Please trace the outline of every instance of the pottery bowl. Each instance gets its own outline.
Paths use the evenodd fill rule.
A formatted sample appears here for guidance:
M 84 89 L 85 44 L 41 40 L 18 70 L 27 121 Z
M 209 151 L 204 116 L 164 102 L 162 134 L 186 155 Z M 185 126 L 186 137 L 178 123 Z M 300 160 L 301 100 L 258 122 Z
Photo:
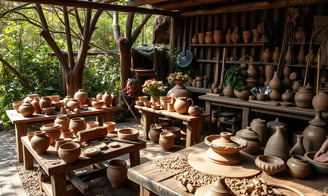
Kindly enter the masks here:
M 120 129 L 118 132 L 118 139 L 134 140 L 137 140 L 139 136 L 139 131 L 137 129 L 131 128 L 128 128 L 124 129 Z
M 58 95 L 51 95 L 47 96 L 49 97 L 51 101 L 55 101 L 56 102 L 60 101 L 60 96 Z
M 19 107 L 25 102 L 21 101 L 16 101 L 12 103 L 13 108 L 19 113 Z
M 223 144 L 218 144 L 217 141 L 221 139 L 223 133 L 220 134 L 222 135 L 212 135 L 206 136 L 204 140 L 205 144 L 209 146 L 214 151 L 217 153 L 222 154 L 234 154 L 239 152 L 239 151 L 247 146 L 247 144 L 246 140 L 243 139 L 238 137 L 233 137 L 235 136 L 230 137 L 230 141 L 236 145 L 232 147 L 227 146 Z
M 59 158 L 63 160 L 64 162 L 69 163 L 76 161 L 79 157 L 81 153 L 81 151 L 80 144 L 73 142 L 69 142 L 62 144 L 59 146 L 58 153 Z
M 143 106 L 143 101 L 138 100 L 134 102 L 136 103 L 135 104 L 138 106 Z
M 55 110 L 55 107 L 46 107 L 42 109 L 45 114 L 48 115 L 54 114 Z
M 142 103 L 144 104 L 143 105 L 146 107 L 151 107 L 152 103 L 150 101 L 146 101 Z
M 91 104 L 95 109 L 99 109 L 103 106 L 104 102 L 102 101 L 97 101 L 95 100 L 91 102 Z
M 285 162 L 281 159 L 277 157 L 268 155 L 260 155 L 256 157 L 255 162 L 256 166 L 269 175 L 273 175 L 286 169 L 286 167 Z
M 116 123 L 112 121 L 106 121 L 108 122 L 104 122 L 104 125 L 107 129 L 107 133 L 113 133 L 115 129 L 116 125 Z
M 157 110 L 161 109 L 160 108 L 160 105 L 151 105 L 151 108 Z
M 268 100 L 267 99 L 267 95 L 265 94 L 261 94 L 260 93 L 256 94 L 256 96 L 257 100 L 264 101 Z
M 324 163 L 316 161 L 313 160 L 314 156 L 316 152 L 306 152 L 308 153 L 304 153 L 306 154 L 304 155 L 306 159 L 312 166 L 316 171 L 322 174 L 328 175 L 328 163 Z

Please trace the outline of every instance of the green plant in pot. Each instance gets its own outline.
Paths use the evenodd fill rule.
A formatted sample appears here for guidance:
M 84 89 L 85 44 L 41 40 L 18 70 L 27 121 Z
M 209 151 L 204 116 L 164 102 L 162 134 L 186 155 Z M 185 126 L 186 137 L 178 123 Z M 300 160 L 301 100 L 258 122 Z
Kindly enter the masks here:
M 249 94 L 249 90 L 245 87 L 248 87 L 246 85 L 247 71 L 245 66 L 233 66 L 229 68 L 225 71 L 224 77 L 225 75 L 224 80 L 226 85 L 231 86 L 229 87 L 233 90 L 236 97 L 243 100 L 248 100 Z

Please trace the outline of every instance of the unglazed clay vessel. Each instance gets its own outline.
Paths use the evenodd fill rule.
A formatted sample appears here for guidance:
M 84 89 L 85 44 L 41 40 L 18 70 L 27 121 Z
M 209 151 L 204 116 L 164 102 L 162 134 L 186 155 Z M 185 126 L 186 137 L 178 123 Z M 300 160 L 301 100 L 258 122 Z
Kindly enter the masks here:
M 286 138 L 283 133 L 284 127 L 282 126 L 277 126 L 276 129 L 276 131 L 268 140 L 264 150 L 264 155 L 275 156 L 280 158 L 285 161 L 290 157 L 289 150 L 289 146 Z
M 294 155 L 290 158 L 289 158 L 286 164 L 287 164 L 288 171 L 291 176 L 302 179 L 308 177 L 311 172 L 311 166 L 304 156 L 296 155 Z
M 269 175 L 273 175 L 284 170 L 286 168 L 285 163 L 283 160 L 277 157 L 268 155 L 259 155 L 255 160 L 255 162 L 256 166 Z

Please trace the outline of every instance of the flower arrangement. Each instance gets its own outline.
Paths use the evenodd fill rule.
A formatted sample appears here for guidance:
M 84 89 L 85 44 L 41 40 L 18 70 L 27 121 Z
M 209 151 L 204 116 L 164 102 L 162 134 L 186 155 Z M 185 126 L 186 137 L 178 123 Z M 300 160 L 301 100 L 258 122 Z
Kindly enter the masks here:
M 168 77 L 167 78 L 168 82 L 170 83 L 174 83 L 176 81 L 184 81 L 182 82 L 188 81 L 189 77 L 187 74 L 183 74 L 182 72 L 173 72 L 175 73 L 170 73 Z
M 162 81 L 158 81 L 154 79 L 148 79 L 150 80 L 146 80 L 142 86 L 142 92 L 151 96 L 159 96 L 166 91 L 166 87 Z

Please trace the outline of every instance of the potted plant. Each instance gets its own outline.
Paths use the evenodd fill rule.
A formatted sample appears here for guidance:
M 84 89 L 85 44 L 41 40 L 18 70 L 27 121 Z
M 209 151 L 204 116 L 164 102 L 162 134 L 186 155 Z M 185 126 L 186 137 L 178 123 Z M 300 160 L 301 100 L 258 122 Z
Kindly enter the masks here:
M 246 67 L 242 66 L 233 66 L 229 68 L 226 70 L 224 77 L 225 84 L 231 88 L 234 92 L 235 96 L 243 100 L 247 100 L 249 95 L 249 91 L 250 90 L 246 89 L 246 84 L 247 72 Z
M 159 96 L 164 94 L 166 92 L 166 88 L 167 88 L 163 82 L 164 81 L 158 81 L 154 79 L 148 79 L 150 80 L 146 80 L 142 86 L 142 92 L 151 96 L 151 100 L 154 102 L 157 102 L 157 99 L 159 102 Z

